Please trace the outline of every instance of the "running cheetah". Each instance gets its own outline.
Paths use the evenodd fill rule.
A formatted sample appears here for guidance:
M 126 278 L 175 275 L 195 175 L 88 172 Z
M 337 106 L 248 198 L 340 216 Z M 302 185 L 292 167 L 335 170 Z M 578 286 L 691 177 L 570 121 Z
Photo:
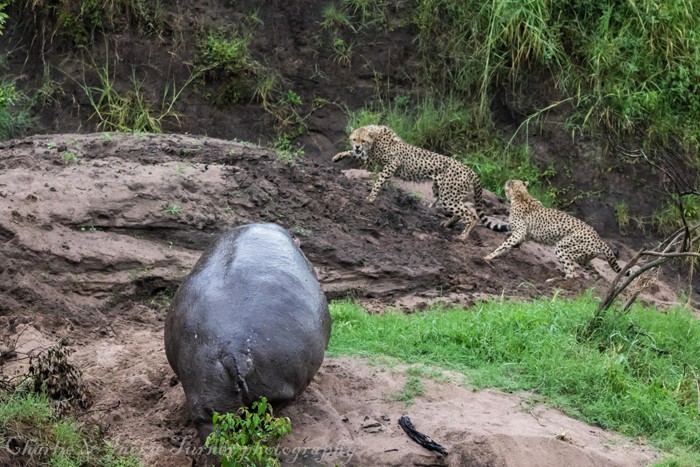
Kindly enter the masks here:
M 350 156 L 382 165 L 383 169 L 374 184 L 367 200 L 373 204 L 380 189 L 391 176 L 395 175 L 405 180 L 414 181 L 433 179 L 433 191 L 440 205 L 453 216 L 442 223 L 442 227 L 450 227 L 460 219 L 464 219 L 467 223 L 465 230 L 458 236 L 458 240 L 466 240 L 473 229 L 480 220 L 483 225 L 494 231 L 503 232 L 510 230 L 508 224 L 489 219 L 483 211 L 482 189 L 480 177 L 470 168 L 451 158 L 409 144 L 403 140 L 389 127 L 377 125 L 369 125 L 355 129 L 349 137 L 354 150 L 338 153 L 332 158 L 334 162 Z M 463 200 L 473 190 L 474 206 L 478 219 L 469 209 Z
M 576 277 L 574 264 L 578 263 L 590 269 L 588 262 L 593 258 L 599 255 L 603 255 L 614 272 L 619 273 L 620 267 L 613 252 L 592 227 L 584 222 L 564 212 L 554 209 L 544 207 L 541 202 L 531 196 L 528 191 L 526 182 L 518 180 L 508 180 L 505 185 L 505 193 L 511 204 L 509 220 L 512 231 L 511 235 L 494 251 L 483 259 L 489 261 L 499 256 L 511 248 L 518 245 L 527 239 L 548 245 L 556 245 L 556 256 L 565 269 L 565 278 Z

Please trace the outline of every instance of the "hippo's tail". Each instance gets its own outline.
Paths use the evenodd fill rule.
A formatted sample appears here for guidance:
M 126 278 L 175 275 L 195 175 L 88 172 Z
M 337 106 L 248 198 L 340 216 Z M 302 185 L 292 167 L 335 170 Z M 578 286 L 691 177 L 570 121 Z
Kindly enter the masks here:
M 244 362 L 239 362 L 243 357 L 241 354 L 237 360 L 230 352 L 227 352 L 221 362 L 226 370 L 231 382 L 235 384 L 239 391 L 233 391 L 235 392 L 239 392 L 240 400 L 247 404 L 250 403 L 250 394 L 246 380 L 248 369 Z

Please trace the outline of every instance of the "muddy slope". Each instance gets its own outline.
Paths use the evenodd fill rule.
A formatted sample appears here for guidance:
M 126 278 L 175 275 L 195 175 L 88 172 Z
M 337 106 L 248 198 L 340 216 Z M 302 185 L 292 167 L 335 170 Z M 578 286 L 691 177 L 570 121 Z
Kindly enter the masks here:
M 444 214 L 428 206 L 429 192 L 419 195 L 424 186 L 385 189 L 374 206 L 364 202 L 369 191 L 367 174 L 302 159 L 290 165 L 266 149 L 222 140 L 175 135 L 71 134 L 34 137 L 0 144 L 0 343 L 17 349 L 20 356 L 66 337 L 95 399 L 91 411 L 120 452 L 136 451 L 148 465 L 190 465 L 198 459 L 193 428 L 186 423 L 183 392 L 167 363 L 163 348 L 163 323 L 169 299 L 202 250 L 220 232 L 246 222 L 276 222 L 293 232 L 316 269 L 328 298 L 351 297 L 376 310 L 395 305 L 411 310 L 436 300 L 467 305 L 486 296 L 532 297 L 579 293 L 585 288 L 606 283 L 588 278 L 550 283 L 545 280 L 562 275 L 550 249 L 527 244 L 491 266 L 481 259 L 506 237 L 479 227 L 476 240 L 465 243 L 454 241 L 462 226 L 447 231 L 439 226 Z M 572 442 L 551 435 L 564 420 L 556 417 L 538 428 L 546 417 L 517 416 L 517 425 L 507 425 L 519 403 L 499 394 L 493 399 L 474 399 L 470 392 L 454 385 L 429 385 L 420 409 L 407 410 L 418 427 L 453 449 L 448 465 L 516 465 L 523 456 L 551 460 L 550 465 L 640 465 L 656 456 L 645 447 L 606 441 L 612 436 L 597 430 L 591 439 L 585 427 L 566 418 L 564 430 L 577 430 Z M 445 465 L 406 439 L 395 425 L 403 404 L 390 401 L 404 380 L 368 369 L 360 362 L 330 359 L 306 393 L 287 411 L 296 428 L 284 446 L 304 450 L 308 457 L 286 460 L 297 465 L 325 465 L 313 455 L 340 442 L 354 452 L 349 465 L 368 465 L 375 459 L 382 465 Z M 0 375 L 11 376 L 23 372 L 27 360 L 0 362 Z M 506 208 L 489 195 L 488 212 L 504 218 Z M 669 288 L 660 288 L 656 296 L 674 297 Z
M 490 266 L 481 259 L 504 239 L 503 235 L 478 227 L 477 234 L 483 245 L 455 241 L 461 226 L 449 231 L 438 226 L 444 216 L 414 195 L 394 187 L 383 192 L 375 205 L 366 204 L 367 180 L 348 179 L 338 168 L 303 160 L 290 164 L 264 149 L 221 140 L 172 135 L 146 136 L 90 134 L 41 136 L 3 144 L 0 166 L 0 216 L 3 310 L 7 314 L 30 309 L 52 320 L 63 319 L 86 325 L 101 321 L 114 305 L 125 298 L 146 299 L 173 292 L 202 250 L 218 233 L 245 222 L 277 222 L 301 239 L 303 251 L 314 264 L 329 299 L 347 296 L 393 304 L 406 300 L 412 303 L 460 293 L 463 304 L 484 295 L 534 297 L 548 294 L 553 286 L 544 281 L 559 274 L 552 256 L 546 260 L 518 250 Z M 555 284 L 573 293 L 590 284 L 586 280 Z M 504 206 L 489 203 L 488 211 L 505 216 Z

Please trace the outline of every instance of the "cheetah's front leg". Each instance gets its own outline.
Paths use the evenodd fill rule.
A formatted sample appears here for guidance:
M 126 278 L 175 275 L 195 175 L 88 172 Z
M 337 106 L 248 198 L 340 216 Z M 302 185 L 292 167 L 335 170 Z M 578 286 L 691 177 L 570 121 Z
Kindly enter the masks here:
M 354 155 L 354 151 L 346 151 L 338 153 L 332 158 L 333 163 L 334 162 L 338 162 L 337 161 L 347 157 L 350 157 Z
M 383 185 L 395 172 L 398 169 L 399 163 L 398 159 L 393 159 L 383 168 L 374 184 L 370 194 L 367 200 L 370 204 L 374 203 L 377 195 Z
M 495 250 L 490 254 L 484 257 L 485 260 L 489 261 L 499 256 L 509 249 L 518 245 L 526 239 L 527 233 L 526 229 L 517 229 L 513 231 L 509 238 L 508 238 Z

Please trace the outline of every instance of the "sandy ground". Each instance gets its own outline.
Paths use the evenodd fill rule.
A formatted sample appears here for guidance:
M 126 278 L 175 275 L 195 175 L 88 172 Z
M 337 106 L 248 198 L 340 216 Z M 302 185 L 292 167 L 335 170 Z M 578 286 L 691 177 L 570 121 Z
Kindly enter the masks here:
M 0 370 L 5 377 L 22 374 L 27 355 L 66 337 L 95 399 L 86 417 L 98 421 L 119 450 L 139 453 L 147 465 L 191 465 L 198 462 L 193 428 L 186 420 L 182 388 L 165 360 L 162 335 L 168 301 L 205 246 L 225 229 L 246 222 L 277 222 L 292 232 L 315 267 L 328 298 L 351 297 L 373 310 L 393 306 L 414 311 L 435 301 L 465 305 L 490 296 L 521 298 L 577 294 L 591 287 L 599 294 L 612 274 L 601 260 L 594 264 L 604 277 L 548 282 L 563 275 L 550 248 L 527 243 L 490 265 L 480 259 L 501 243 L 505 236 L 478 228 L 478 242 L 455 242 L 461 228 L 441 229 L 442 213 L 429 205 L 430 195 L 424 185 L 384 190 L 375 206 L 366 204 L 368 173 L 344 173 L 335 167 L 302 160 L 291 166 L 264 149 L 226 141 L 177 135 L 93 135 L 45 135 L 1 144 L 0 173 L 0 335 L 5 346 L 17 349 L 17 358 L 0 362 Z M 652 450 L 535 404 L 529 395 L 508 395 L 493 391 L 470 391 L 453 375 L 445 381 L 422 380 L 426 391 L 409 405 L 391 399 L 406 383 L 402 368 L 389 369 L 350 358 L 329 358 L 299 401 L 281 412 L 291 418 L 295 430 L 282 442 L 282 457 L 288 465 L 417 465 L 534 466 L 645 465 L 657 458 Z M 443 444 L 450 453 L 445 459 L 410 441 L 396 423 L 401 414 L 410 416 L 417 429 Z M 663 303 L 676 300 L 670 284 L 656 283 L 643 298 Z M 487 209 L 491 215 L 504 218 L 508 208 L 488 194 Z M 610 239 L 624 260 L 630 253 L 619 240 Z M 78 161 L 66 164 L 63 153 L 74 152 Z
M 278 446 L 283 465 L 319 466 L 324 465 L 449 466 L 634 466 L 651 464 L 658 457 L 653 449 L 598 428 L 589 426 L 537 403 L 532 394 L 507 394 L 493 390 L 471 391 L 457 374 L 444 373 L 440 379 L 421 378 L 424 393 L 408 403 L 394 399 L 407 383 L 406 367 L 344 357 L 327 358 L 312 383 L 296 402 L 276 413 L 291 418 L 294 431 Z M 94 396 L 91 415 L 107 428 L 109 438 L 122 453 L 137 453 L 147 465 L 170 466 L 189 466 L 201 457 L 194 428 L 186 420 L 184 395 L 165 358 L 162 340 L 162 322 L 139 326 L 119 320 L 103 337 L 75 346 L 74 360 L 81 368 Z M 449 451 L 446 457 L 427 450 L 410 440 L 397 423 L 401 415 L 408 415 L 418 430 L 443 445 Z M 19 354 L 51 344 L 52 339 L 30 325 L 21 325 L 14 336 Z M 8 373 L 21 373 L 23 364 L 8 364 Z

